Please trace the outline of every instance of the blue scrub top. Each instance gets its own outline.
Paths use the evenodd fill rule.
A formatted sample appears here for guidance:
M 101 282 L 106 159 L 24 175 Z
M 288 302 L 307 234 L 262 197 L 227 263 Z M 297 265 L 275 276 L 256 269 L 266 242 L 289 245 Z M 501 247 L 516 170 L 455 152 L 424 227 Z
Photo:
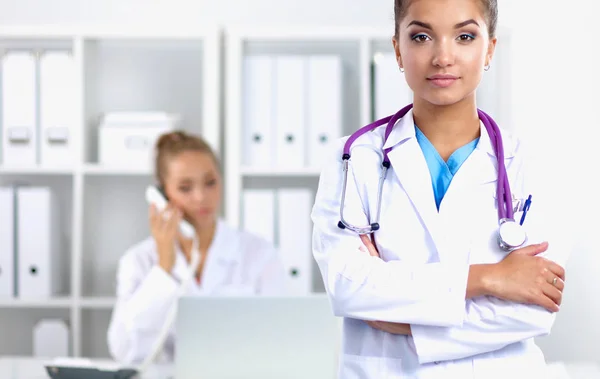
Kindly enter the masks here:
M 426 160 L 430 172 L 436 204 L 438 211 L 441 202 L 454 176 L 461 166 L 475 149 L 480 138 L 478 138 L 459 148 L 450 156 L 447 162 L 444 161 L 435 148 L 415 124 L 416 137 Z

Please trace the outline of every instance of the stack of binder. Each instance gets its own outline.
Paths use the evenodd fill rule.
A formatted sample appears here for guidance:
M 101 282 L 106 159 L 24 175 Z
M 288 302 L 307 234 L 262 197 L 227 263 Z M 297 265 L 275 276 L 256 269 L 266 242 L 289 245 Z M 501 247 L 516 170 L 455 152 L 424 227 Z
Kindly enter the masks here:
M 60 249 L 61 232 L 59 222 L 57 200 L 50 188 L 46 187 L 0 187 L 0 297 L 5 298 L 35 299 L 49 298 L 64 291 L 63 255 Z
M 33 166 L 39 164 L 45 167 L 66 167 L 72 165 L 75 152 L 73 140 L 79 105 L 77 101 L 76 72 L 72 55 L 66 51 L 50 51 L 39 54 L 28 51 L 9 51 L 1 59 L 2 100 L 1 105 L 1 130 L 2 140 L 1 161 L 4 166 L 13 167 Z
M 341 58 L 335 55 L 314 55 L 310 56 L 288 55 L 249 55 L 244 59 L 243 80 L 243 150 L 242 165 L 246 167 L 265 169 L 289 169 L 320 168 L 324 151 L 330 149 L 335 140 L 342 136 L 342 81 L 343 69 Z

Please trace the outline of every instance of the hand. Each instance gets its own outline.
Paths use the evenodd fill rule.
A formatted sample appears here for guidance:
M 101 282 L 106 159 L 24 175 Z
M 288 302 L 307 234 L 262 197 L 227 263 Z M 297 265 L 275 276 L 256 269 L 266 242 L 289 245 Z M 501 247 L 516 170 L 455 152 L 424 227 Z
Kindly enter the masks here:
M 391 334 L 402 335 L 412 335 L 411 328 L 409 324 L 397 323 L 381 321 L 366 321 L 368 325 L 374 328 Z
M 492 295 L 502 299 L 527 304 L 533 304 L 541 306 L 552 312 L 558 312 L 562 299 L 562 292 L 564 288 L 565 272 L 561 266 L 545 258 L 535 256 L 547 250 L 549 243 L 543 243 L 522 248 L 509 253 L 501 262 L 491 266 L 488 278 L 489 288 Z
M 182 212 L 169 204 L 162 212 L 158 211 L 155 205 L 151 203 L 149 214 L 151 232 L 155 241 L 159 257 L 159 266 L 163 268 L 166 272 L 170 273 L 175 263 L 175 244 L 178 234 L 179 226 L 182 216 Z

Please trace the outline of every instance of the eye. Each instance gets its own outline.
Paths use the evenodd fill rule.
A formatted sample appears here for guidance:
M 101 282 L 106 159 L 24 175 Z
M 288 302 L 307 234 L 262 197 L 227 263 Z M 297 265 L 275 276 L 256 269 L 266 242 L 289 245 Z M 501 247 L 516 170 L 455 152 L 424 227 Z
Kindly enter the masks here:
M 180 187 L 177 189 L 181 192 L 186 193 L 190 191 L 191 191 L 191 187 L 187 187 L 187 186 L 185 187 Z
M 424 42 L 429 38 L 426 34 L 420 33 L 412 36 L 411 39 L 412 40 L 416 42 Z
M 214 179 L 212 180 L 210 180 L 206 182 L 206 186 L 207 186 L 211 187 L 216 185 L 217 183 L 218 182 Z
M 462 34 L 458 37 L 460 41 L 464 42 L 468 42 L 475 39 L 475 35 L 468 33 L 464 33 L 466 34 Z

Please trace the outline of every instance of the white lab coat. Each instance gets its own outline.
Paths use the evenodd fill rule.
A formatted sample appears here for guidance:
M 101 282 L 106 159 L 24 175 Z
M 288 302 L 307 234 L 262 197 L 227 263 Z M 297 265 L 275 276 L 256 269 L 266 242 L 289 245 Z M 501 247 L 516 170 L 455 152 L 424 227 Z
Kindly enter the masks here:
M 158 254 L 153 237 L 150 237 L 130 248 L 120 260 L 117 275 L 117 302 L 113 312 L 107 335 L 109 350 L 115 360 L 126 363 L 139 363 L 145 359 L 155 344 L 168 312 L 175 299 L 178 286 L 188 269 L 188 262 L 179 248 L 171 275 L 158 266 Z M 284 293 L 285 282 L 284 269 L 276 249 L 265 240 L 247 232 L 235 230 L 219 219 L 214 238 L 209 250 L 200 285 L 194 280 L 188 288 L 186 295 L 270 295 Z M 163 350 L 163 360 L 172 361 L 174 357 L 175 335 L 175 327 L 173 324 Z
M 437 212 L 429 170 L 415 135 L 412 110 L 397 122 L 383 148 L 394 147 L 388 154 L 391 164 L 383 188 L 380 228 L 374 235 L 381 260 L 357 249 L 362 244 L 357 234 L 338 228 L 342 180 L 342 139 L 338 148 L 325 163 L 312 215 L 314 223 L 313 252 L 320 269 L 335 315 L 344 317 L 343 340 L 339 377 L 345 379 L 410 378 L 414 379 L 461 378 L 491 379 L 496 378 L 544 378 L 545 360 L 533 337 L 549 334 L 555 315 L 538 306 L 518 304 L 492 297 L 482 297 L 465 300 L 469 264 L 498 262 L 507 255 L 496 244 L 498 220 L 495 198 L 497 173 L 495 153 L 485 127 L 481 124 L 481 137 L 476 148 L 454 177 Z M 376 212 L 378 179 L 381 169 L 384 126 L 362 136 L 353 144 L 345 205 L 345 219 L 355 225 L 368 225 L 369 216 Z M 520 140 L 503 129 L 505 161 L 512 191 L 517 199 L 526 198 L 531 192 L 534 200 L 525 222 L 530 243 L 539 243 L 549 238 L 550 246 L 545 256 L 564 266 L 569 254 L 540 222 L 551 212 L 536 200 L 532 182 L 525 183 L 524 152 Z M 373 328 L 361 320 L 377 320 L 411 324 L 412 336 L 393 335 Z

